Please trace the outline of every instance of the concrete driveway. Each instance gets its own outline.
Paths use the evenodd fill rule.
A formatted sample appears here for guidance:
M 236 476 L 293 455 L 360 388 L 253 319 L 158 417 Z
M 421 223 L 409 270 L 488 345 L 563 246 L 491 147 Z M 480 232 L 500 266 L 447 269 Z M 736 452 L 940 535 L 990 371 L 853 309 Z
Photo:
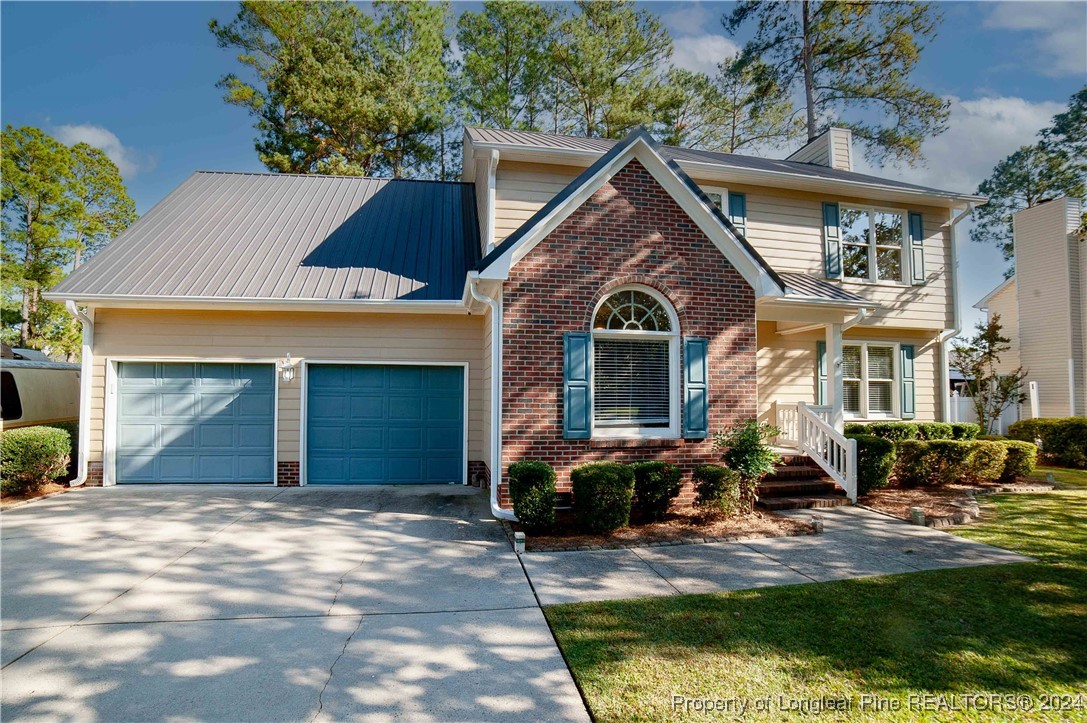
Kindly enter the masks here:
M 479 490 L 456 486 L 346 489 L 170 486 L 80 490 L 2 513 L 2 585 L 0 591 L 3 720 L 36 719 L 124 720 L 185 719 L 274 721 L 408 718 L 414 720 L 587 720 L 586 712 L 522 570 Z

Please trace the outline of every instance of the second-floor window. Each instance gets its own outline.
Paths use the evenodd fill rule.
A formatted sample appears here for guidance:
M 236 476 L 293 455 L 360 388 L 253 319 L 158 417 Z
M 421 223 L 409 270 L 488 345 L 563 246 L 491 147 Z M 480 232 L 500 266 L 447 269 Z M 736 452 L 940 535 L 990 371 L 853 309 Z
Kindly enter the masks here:
M 840 222 L 842 245 L 842 268 L 844 277 L 868 281 L 903 281 L 903 248 L 907 233 L 904 212 L 841 205 Z

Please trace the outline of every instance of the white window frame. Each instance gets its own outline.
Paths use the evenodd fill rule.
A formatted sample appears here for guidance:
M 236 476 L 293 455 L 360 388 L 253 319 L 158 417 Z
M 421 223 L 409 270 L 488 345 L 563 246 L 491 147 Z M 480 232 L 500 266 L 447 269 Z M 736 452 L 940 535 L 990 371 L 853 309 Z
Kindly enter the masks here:
M 708 196 L 711 194 L 716 194 L 720 196 L 722 204 L 719 209 L 726 218 L 730 218 L 729 213 L 729 193 L 727 188 L 722 186 L 700 186 L 701 190 Z
M 842 278 L 851 281 L 875 284 L 896 285 L 907 285 L 911 275 L 909 265 L 909 215 L 907 210 L 895 208 L 846 203 L 839 203 L 839 220 L 847 209 L 866 212 L 869 216 L 868 242 L 868 277 L 857 277 L 845 275 L 845 246 L 857 245 L 846 241 L 844 230 L 840 234 L 842 249 Z M 897 214 L 902 218 L 902 232 L 901 245 L 897 247 L 885 244 L 876 245 L 875 222 L 874 216 L 878 213 Z M 896 248 L 900 252 L 900 277 L 896 279 L 883 279 L 878 276 L 877 255 L 877 248 L 891 249 Z
M 592 405 L 590 412 L 591 429 L 590 437 L 600 439 L 678 439 L 680 435 L 680 341 L 681 337 L 678 317 L 672 304 L 664 295 L 650 287 L 637 284 L 627 284 L 610 291 L 597 303 L 590 318 L 590 328 L 592 341 L 591 358 L 595 359 L 595 339 L 667 338 L 669 342 L 669 421 L 668 427 L 616 426 L 596 426 L 596 370 L 593 364 L 590 382 Z M 631 330 L 598 330 L 594 328 L 596 317 L 604 303 L 614 295 L 633 290 L 648 294 L 661 304 L 668 315 L 672 331 L 667 332 Z
M 853 421 L 878 421 L 897 420 L 901 419 L 901 395 L 902 383 L 900 365 L 900 350 L 901 344 L 897 342 L 875 341 L 863 341 L 845 340 L 842 347 L 861 347 L 861 374 L 859 387 L 860 413 L 843 410 L 846 419 Z M 869 402 L 868 384 L 870 380 L 868 374 L 868 347 L 877 347 L 888 348 L 892 349 L 892 389 L 891 393 L 892 409 L 891 413 L 879 413 L 873 414 L 869 407 Z M 878 379 L 870 381 L 887 381 Z

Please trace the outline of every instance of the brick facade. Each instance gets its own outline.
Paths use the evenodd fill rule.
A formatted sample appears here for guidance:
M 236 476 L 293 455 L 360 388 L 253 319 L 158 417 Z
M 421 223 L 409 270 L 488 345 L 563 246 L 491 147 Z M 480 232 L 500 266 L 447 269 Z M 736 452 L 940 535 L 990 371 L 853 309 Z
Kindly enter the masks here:
M 663 440 L 641 441 L 569 440 L 563 439 L 563 333 L 590 330 L 593 310 L 604 295 L 622 284 L 637 283 L 655 288 L 671 300 L 679 318 L 681 335 L 709 338 L 709 417 L 711 433 L 757 416 L 755 294 L 743 277 L 638 161 L 634 159 L 513 267 L 503 290 L 503 479 L 510 463 L 523 459 L 541 459 L 556 467 L 559 490 L 570 490 L 569 471 L 583 462 L 606 460 L 627 462 L 645 459 L 667 460 L 682 465 L 688 480 L 679 502 L 691 501 L 690 471 L 699 464 L 719 462 L 710 440 Z M 500 495 L 506 504 L 505 481 Z
M 488 466 L 485 462 L 477 460 L 470 460 L 468 463 L 468 481 L 470 485 L 484 489 L 488 489 L 490 482 L 490 472 Z
M 277 486 L 300 486 L 300 463 L 297 461 L 281 461 L 277 463 Z
M 103 462 L 88 462 L 87 476 L 84 483 L 85 486 L 99 487 L 103 486 Z

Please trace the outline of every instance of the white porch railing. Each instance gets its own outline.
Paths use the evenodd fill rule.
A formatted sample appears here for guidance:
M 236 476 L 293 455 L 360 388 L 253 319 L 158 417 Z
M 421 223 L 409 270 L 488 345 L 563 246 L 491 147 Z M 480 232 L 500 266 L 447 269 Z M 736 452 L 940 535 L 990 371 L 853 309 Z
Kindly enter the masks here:
M 796 407 L 798 446 L 844 489 L 850 500 L 856 503 L 857 495 L 857 441 L 847 438 L 828 423 L 821 407 L 811 407 L 800 401 Z
M 775 417 L 773 424 L 781 430 L 781 434 L 775 440 L 776 444 L 787 447 L 800 447 L 800 419 L 799 408 L 797 404 L 784 404 L 774 402 Z M 807 409 L 829 424 L 831 408 L 827 406 L 805 405 Z

